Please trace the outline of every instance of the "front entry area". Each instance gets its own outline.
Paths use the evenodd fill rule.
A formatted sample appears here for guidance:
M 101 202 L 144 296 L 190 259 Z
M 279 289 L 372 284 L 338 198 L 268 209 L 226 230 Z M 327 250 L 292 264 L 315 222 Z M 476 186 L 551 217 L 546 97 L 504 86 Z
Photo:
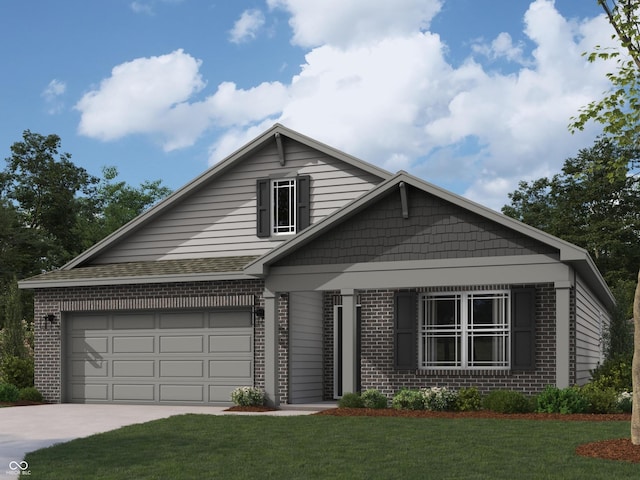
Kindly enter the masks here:
M 254 350 L 252 312 L 251 308 L 236 308 L 199 311 L 180 311 L 73 313 L 65 317 L 65 369 L 63 377 L 66 402 L 79 403 L 201 404 L 229 403 L 231 391 L 239 386 L 254 385 Z

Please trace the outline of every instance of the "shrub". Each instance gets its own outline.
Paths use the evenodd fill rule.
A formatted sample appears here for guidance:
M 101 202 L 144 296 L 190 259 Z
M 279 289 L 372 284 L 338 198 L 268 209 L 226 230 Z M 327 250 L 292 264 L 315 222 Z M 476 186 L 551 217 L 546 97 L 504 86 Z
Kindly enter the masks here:
M 393 408 L 403 410 L 422 410 L 425 408 L 424 403 L 424 397 L 420 391 L 413 390 L 403 389 L 396 394 L 392 400 L 392 404 Z
M 558 413 L 567 414 L 584 413 L 588 411 L 589 406 L 589 402 L 586 397 L 582 394 L 581 389 L 576 387 L 571 387 L 562 389 L 552 386 L 548 386 L 538 396 L 536 400 L 536 411 L 542 413 Z
M 455 409 L 459 411 L 476 411 L 482 409 L 482 398 L 477 388 L 475 387 L 471 387 L 469 388 L 463 388 L 458 391 L 456 400 Z
M 344 393 L 338 402 L 338 406 L 342 408 L 362 408 L 365 406 L 364 402 L 362 398 L 359 394 L 350 392 L 348 393 Z
M 386 396 L 382 394 L 382 393 L 375 389 L 370 389 L 363 392 L 361 396 L 365 408 L 382 409 L 386 408 L 388 402 Z
M 596 384 L 589 383 L 584 386 L 580 390 L 582 395 L 588 403 L 587 411 L 591 413 L 615 413 L 619 411 L 616 391 L 612 388 L 602 388 Z
M 504 390 L 495 390 L 488 394 L 484 399 L 484 408 L 499 413 L 527 413 L 532 411 L 532 406 L 530 400 L 523 394 L 519 392 Z
M 620 355 L 606 360 L 591 372 L 592 376 L 591 382 L 601 388 L 612 388 L 617 392 L 628 391 L 632 391 L 632 353 L 625 355 Z
M 424 406 L 425 410 L 438 411 L 454 410 L 457 395 L 445 387 L 431 387 L 422 389 L 420 391 L 424 399 Z
M 232 391 L 231 396 L 233 403 L 239 406 L 263 406 L 265 402 L 265 392 L 261 389 L 254 387 L 244 386 L 246 387 L 239 387 Z
M 18 388 L 14 385 L 6 383 L 0 383 L 0 402 L 14 402 L 18 401 L 20 392 Z
M 27 387 L 20 389 L 19 396 L 19 400 L 29 401 L 34 402 L 43 402 L 43 397 L 41 393 L 34 387 Z
M 12 384 L 20 388 L 32 387 L 34 384 L 34 362 L 32 358 L 22 358 L 15 356 L 6 356 L 2 361 L 1 378 L 4 383 Z
M 624 391 L 617 395 L 617 405 L 619 410 L 625 413 L 632 413 L 632 393 Z

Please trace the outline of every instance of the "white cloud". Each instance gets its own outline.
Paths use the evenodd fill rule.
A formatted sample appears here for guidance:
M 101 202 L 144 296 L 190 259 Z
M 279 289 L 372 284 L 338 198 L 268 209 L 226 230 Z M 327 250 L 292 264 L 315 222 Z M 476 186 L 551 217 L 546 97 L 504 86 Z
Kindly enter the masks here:
M 47 106 L 47 112 L 50 114 L 56 114 L 61 112 L 64 106 L 64 105 L 60 98 L 66 91 L 66 83 L 53 78 L 49 83 L 41 95 L 44 99 Z
M 133 1 L 130 5 L 131 10 L 135 13 L 141 14 L 152 15 L 154 14 L 153 8 L 151 4 L 140 1 Z
M 442 5 L 442 0 L 327 0 L 319 1 L 297 0 L 267 0 L 268 7 L 284 9 L 291 14 L 290 25 L 293 30 L 293 43 L 305 47 L 314 47 L 326 44 L 341 47 L 347 47 L 351 45 L 360 45 L 392 36 L 405 34 L 428 29 L 432 19 L 439 12 Z
M 263 13 L 259 10 L 255 9 L 245 10 L 241 15 L 239 19 L 235 22 L 234 26 L 230 32 L 230 41 L 237 44 L 249 41 L 255 39 L 258 32 L 265 24 L 265 18 Z

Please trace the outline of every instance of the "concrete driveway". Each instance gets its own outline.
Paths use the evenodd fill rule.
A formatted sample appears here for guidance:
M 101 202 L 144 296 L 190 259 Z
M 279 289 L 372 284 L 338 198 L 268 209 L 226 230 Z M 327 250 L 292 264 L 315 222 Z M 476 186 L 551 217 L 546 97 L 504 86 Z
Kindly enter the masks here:
M 226 407 L 195 406 L 115 405 L 56 404 L 50 405 L 0 408 L 0 479 L 17 478 L 21 469 L 36 470 L 38 465 L 27 465 L 23 460 L 26 453 L 60 443 L 116 429 L 128 425 L 136 424 L 187 413 L 221 415 Z M 309 414 L 313 412 L 305 411 L 279 410 L 268 414 L 279 415 Z

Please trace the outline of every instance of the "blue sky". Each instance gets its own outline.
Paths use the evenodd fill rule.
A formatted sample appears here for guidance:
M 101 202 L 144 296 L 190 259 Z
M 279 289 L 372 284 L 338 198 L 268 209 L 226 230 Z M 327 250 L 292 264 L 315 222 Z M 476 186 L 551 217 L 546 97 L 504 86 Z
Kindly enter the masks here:
M 5 65 L 0 80 L 0 147 L 5 159 L 24 130 L 61 136 L 63 151 L 72 153 L 72 161 L 98 176 L 103 166 L 116 165 L 123 179 L 135 186 L 145 180 L 161 179 L 172 188 L 178 188 L 277 122 L 392 171 L 402 169 L 498 210 L 520 181 L 558 173 L 565 159 L 592 145 L 599 132 L 595 125 L 575 136 L 567 132 L 569 117 L 608 88 L 604 75 L 611 66 L 587 63 L 579 54 L 610 42 L 611 32 L 595 0 L 327 0 L 255 0 L 251 1 L 167 0 L 5 0 L 0 3 L 0 53 Z

